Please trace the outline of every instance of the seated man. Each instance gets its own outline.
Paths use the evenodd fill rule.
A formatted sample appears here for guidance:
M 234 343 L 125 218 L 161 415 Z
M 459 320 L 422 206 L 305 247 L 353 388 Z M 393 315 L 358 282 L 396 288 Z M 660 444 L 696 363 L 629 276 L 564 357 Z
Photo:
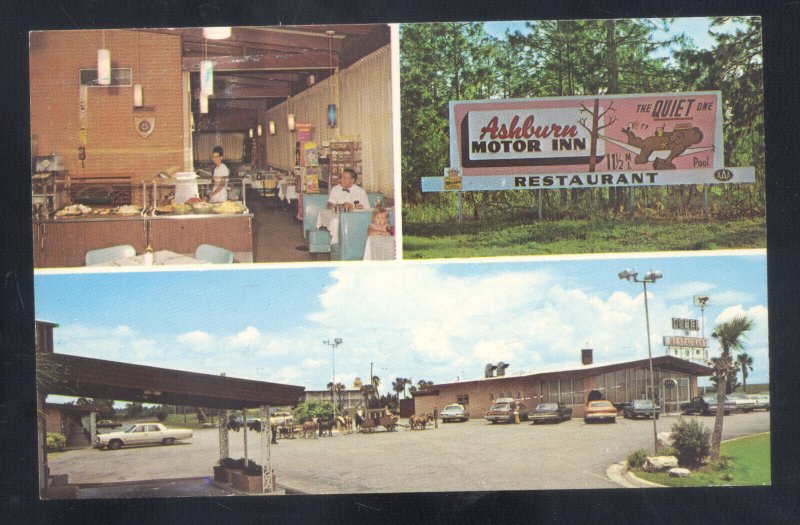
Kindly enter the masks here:
M 334 244 L 338 243 L 338 231 L 339 219 L 333 209 L 338 205 L 343 206 L 346 211 L 361 210 L 369 210 L 370 206 L 367 192 L 362 188 L 355 184 L 357 180 L 358 176 L 356 172 L 349 168 L 345 168 L 342 172 L 339 185 L 335 186 L 330 189 L 328 201 L 326 210 L 322 210 L 318 216 L 316 224 L 317 228 L 324 227 L 331 233 L 331 242 Z

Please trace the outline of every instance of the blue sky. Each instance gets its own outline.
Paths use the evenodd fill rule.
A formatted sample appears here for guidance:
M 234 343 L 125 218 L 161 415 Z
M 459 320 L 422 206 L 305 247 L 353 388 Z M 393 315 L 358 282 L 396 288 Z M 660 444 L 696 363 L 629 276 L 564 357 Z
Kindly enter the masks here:
M 385 389 L 399 376 L 442 382 L 481 377 L 485 363 L 507 362 L 511 373 L 578 365 L 582 348 L 593 348 L 596 363 L 647 357 L 647 345 L 642 287 L 617 278 L 620 271 L 634 266 L 643 274 L 652 268 L 663 272 L 664 278 L 648 288 L 653 355 L 663 355 L 662 337 L 673 334 L 671 317 L 700 319 L 700 312 L 692 306 L 692 295 L 703 294 L 712 297 L 705 314 L 707 336 L 714 324 L 744 312 L 756 321 L 745 347 L 756 362 L 748 382 L 768 382 L 766 259 L 764 250 L 717 254 L 670 254 L 572 258 L 473 259 L 456 262 L 399 262 L 332 266 L 268 267 L 228 270 L 71 273 L 40 271 L 35 274 L 36 318 L 59 323 L 55 336 L 56 352 L 176 369 L 300 385 L 310 389 L 322 389 L 331 379 L 331 348 L 322 341 L 338 337 L 344 341 L 335 351 L 336 378 L 350 388 L 355 377 L 368 378 L 371 362 Z M 719 352 L 712 342 L 711 356 Z

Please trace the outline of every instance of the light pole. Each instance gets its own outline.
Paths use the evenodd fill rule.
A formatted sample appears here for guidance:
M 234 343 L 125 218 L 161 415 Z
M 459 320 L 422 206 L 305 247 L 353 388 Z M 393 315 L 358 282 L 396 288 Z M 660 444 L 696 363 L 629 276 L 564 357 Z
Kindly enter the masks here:
M 656 402 L 655 397 L 654 374 L 652 358 L 651 339 L 649 321 L 649 312 L 647 296 L 647 283 L 654 283 L 664 275 L 660 272 L 652 270 L 641 279 L 638 279 L 638 272 L 634 269 L 625 270 L 618 274 L 619 278 L 628 280 L 629 282 L 642 283 L 644 291 L 644 297 L 646 317 L 647 340 L 648 348 L 648 356 L 650 372 L 651 394 L 650 396 L 652 403 L 653 434 L 654 438 L 654 453 L 658 455 L 658 445 L 656 415 Z
M 334 424 L 336 419 L 336 406 L 335 393 L 336 389 L 335 374 L 335 348 L 344 341 L 340 338 L 335 338 L 332 340 L 324 340 L 323 343 L 327 345 L 331 346 L 332 354 L 332 375 L 331 392 L 332 396 L 333 406 Z

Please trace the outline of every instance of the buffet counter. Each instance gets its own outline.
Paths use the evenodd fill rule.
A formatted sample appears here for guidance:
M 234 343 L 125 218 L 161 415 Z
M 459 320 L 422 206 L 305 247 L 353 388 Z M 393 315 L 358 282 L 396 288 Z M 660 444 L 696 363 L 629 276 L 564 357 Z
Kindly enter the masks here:
M 234 251 L 236 262 L 252 262 L 253 245 L 252 234 L 252 214 L 246 212 L 237 214 L 203 214 L 155 216 L 142 214 L 127 216 L 66 216 L 51 218 L 36 218 L 33 223 L 34 268 L 43 268 L 84 266 L 86 251 L 122 244 L 131 244 L 140 254 L 150 245 L 156 250 L 168 250 L 182 254 L 193 254 L 200 244 L 210 244 Z

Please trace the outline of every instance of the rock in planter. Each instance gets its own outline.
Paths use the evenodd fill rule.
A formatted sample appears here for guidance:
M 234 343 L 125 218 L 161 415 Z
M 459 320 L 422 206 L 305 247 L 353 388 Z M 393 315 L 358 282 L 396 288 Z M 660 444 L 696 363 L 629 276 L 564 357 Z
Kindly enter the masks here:
M 673 443 L 673 439 L 672 432 L 659 432 L 657 435 L 657 440 L 660 446 L 669 446 L 671 447 Z
M 654 472 L 664 470 L 671 468 L 678 467 L 678 459 L 674 456 L 654 456 L 652 457 L 647 457 L 643 466 L 643 470 L 650 472 Z
M 669 477 L 685 478 L 689 478 L 691 475 L 691 470 L 684 468 L 671 468 L 669 471 Z

